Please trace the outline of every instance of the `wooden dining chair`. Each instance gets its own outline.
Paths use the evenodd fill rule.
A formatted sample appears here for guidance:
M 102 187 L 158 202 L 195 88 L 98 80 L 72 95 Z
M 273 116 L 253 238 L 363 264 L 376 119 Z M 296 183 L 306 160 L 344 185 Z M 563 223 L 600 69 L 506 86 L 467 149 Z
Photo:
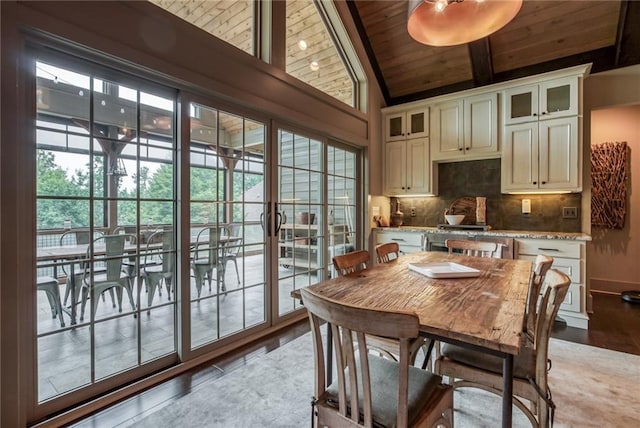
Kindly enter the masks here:
M 397 242 L 390 242 L 378 245 L 375 249 L 378 263 L 385 263 L 389 262 L 398 258 L 400 254 L 399 245 Z
M 439 424 L 449 427 L 453 427 L 453 392 L 450 386 L 442 384 L 441 377 L 412 366 L 410 362 L 410 349 L 414 341 L 420 341 L 418 317 L 414 313 L 376 310 L 342 304 L 315 293 L 304 287 L 301 292 L 303 302 L 308 311 L 313 341 L 315 366 L 315 385 L 313 404 L 315 426 L 364 427 L 382 426 L 387 427 L 399 427 L 418 426 L 431 427 Z M 367 340 L 371 335 L 395 338 L 400 344 L 400 357 L 398 362 L 376 356 L 367 351 Z M 326 321 L 332 332 L 337 375 L 337 380 L 330 385 L 325 382 L 326 365 L 323 340 L 319 325 Z
M 526 322 L 525 328 L 526 338 L 529 342 L 533 342 L 535 334 L 535 323 L 537 311 L 537 306 L 542 287 L 546 274 L 551 267 L 554 260 L 552 257 L 543 255 L 537 255 L 534 262 L 533 272 L 530 283 L 527 298 L 527 305 L 525 314 Z
M 449 254 L 458 253 L 469 256 L 493 258 L 501 258 L 502 249 L 502 245 L 494 242 L 464 240 L 446 239 L 445 244 L 448 250 Z
M 513 402 L 527 417 L 534 427 L 546 428 L 552 424 L 555 405 L 552 400 L 547 378 L 548 371 L 551 366 L 548 360 L 548 349 L 550 333 L 557 313 L 567 293 L 570 283 L 570 277 L 554 269 L 550 269 L 546 274 L 543 286 L 545 290 L 536 315 L 534 340 L 530 344 L 526 341 L 519 354 L 514 357 Z M 455 345 L 444 343 L 436 347 L 435 373 L 449 378 L 454 388 L 463 387 L 476 387 L 502 396 L 502 374 L 503 359 L 499 357 L 482 353 Z
M 370 257 L 368 251 L 364 250 L 358 250 L 346 254 L 335 256 L 333 260 L 334 267 L 340 276 L 343 276 L 364 270 L 367 268 Z M 385 337 L 375 337 L 371 336 L 369 339 L 369 349 L 377 352 L 381 355 L 393 360 L 397 360 L 397 356 L 399 355 L 398 342 L 393 339 Z M 412 362 L 414 362 L 419 350 L 426 342 L 424 338 L 420 341 L 416 341 L 410 350 Z
M 370 260 L 370 256 L 368 250 L 357 250 L 341 255 L 337 255 L 333 257 L 333 263 L 334 267 L 340 276 L 344 276 L 367 268 Z

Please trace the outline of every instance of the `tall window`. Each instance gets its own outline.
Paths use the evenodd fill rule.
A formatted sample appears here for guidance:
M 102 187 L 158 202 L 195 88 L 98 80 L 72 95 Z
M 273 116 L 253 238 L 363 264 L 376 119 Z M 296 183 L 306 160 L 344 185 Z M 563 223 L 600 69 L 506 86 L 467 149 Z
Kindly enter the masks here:
M 306 83 L 353 107 L 357 107 L 355 77 L 348 62 L 332 26 L 328 25 L 329 21 L 327 13 L 322 4 L 312 0 L 288 0 L 286 6 L 286 72 Z

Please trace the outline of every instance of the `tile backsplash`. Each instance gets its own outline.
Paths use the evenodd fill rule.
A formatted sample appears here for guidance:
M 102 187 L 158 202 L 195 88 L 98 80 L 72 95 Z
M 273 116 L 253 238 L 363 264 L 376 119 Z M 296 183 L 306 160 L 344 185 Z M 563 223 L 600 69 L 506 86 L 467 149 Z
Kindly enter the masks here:
M 474 197 L 481 196 L 486 197 L 486 222 L 493 229 L 569 232 L 581 232 L 581 193 L 543 195 L 539 194 L 517 195 L 500 194 L 500 159 L 445 163 L 438 164 L 439 171 L 438 196 L 434 197 L 404 198 L 391 198 L 391 212 L 396 211 L 396 200 L 400 200 L 400 208 L 404 215 L 404 225 L 413 226 L 433 226 L 444 222 L 444 210 L 450 206 L 452 202 L 461 197 L 470 196 Z M 562 207 L 578 207 L 578 219 L 562 219 Z M 521 213 L 522 199 L 529 199 L 531 203 L 531 213 L 527 215 Z M 411 216 L 411 207 L 415 208 L 415 217 Z

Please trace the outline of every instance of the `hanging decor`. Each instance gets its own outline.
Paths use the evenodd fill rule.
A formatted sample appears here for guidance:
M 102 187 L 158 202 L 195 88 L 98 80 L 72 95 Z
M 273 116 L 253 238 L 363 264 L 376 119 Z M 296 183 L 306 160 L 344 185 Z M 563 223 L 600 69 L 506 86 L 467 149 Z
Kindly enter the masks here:
M 627 170 L 627 142 L 607 142 L 602 144 L 591 146 L 591 173 L 592 187 L 591 210 L 591 222 L 593 226 L 611 229 L 623 229 L 626 213 L 628 175 Z

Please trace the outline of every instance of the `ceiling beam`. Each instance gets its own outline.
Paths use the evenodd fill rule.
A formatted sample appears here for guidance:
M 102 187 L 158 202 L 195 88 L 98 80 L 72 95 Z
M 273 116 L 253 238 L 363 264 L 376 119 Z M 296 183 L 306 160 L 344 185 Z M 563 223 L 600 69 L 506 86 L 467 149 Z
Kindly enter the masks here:
M 623 0 L 621 3 L 616 40 L 614 64 L 617 68 L 640 63 L 640 25 L 637 24 L 640 22 L 640 2 L 635 1 Z
M 386 105 L 390 105 L 391 99 L 390 93 L 385 81 L 384 77 L 376 58 L 375 53 L 370 43 L 367 33 L 356 6 L 355 0 L 349 0 L 347 3 L 349 9 L 361 40 L 365 49 L 369 62 L 374 72 L 375 76 L 384 98 Z
M 493 83 L 493 71 L 491 49 L 489 38 L 484 38 L 467 43 L 471 63 L 474 86 L 483 86 Z

